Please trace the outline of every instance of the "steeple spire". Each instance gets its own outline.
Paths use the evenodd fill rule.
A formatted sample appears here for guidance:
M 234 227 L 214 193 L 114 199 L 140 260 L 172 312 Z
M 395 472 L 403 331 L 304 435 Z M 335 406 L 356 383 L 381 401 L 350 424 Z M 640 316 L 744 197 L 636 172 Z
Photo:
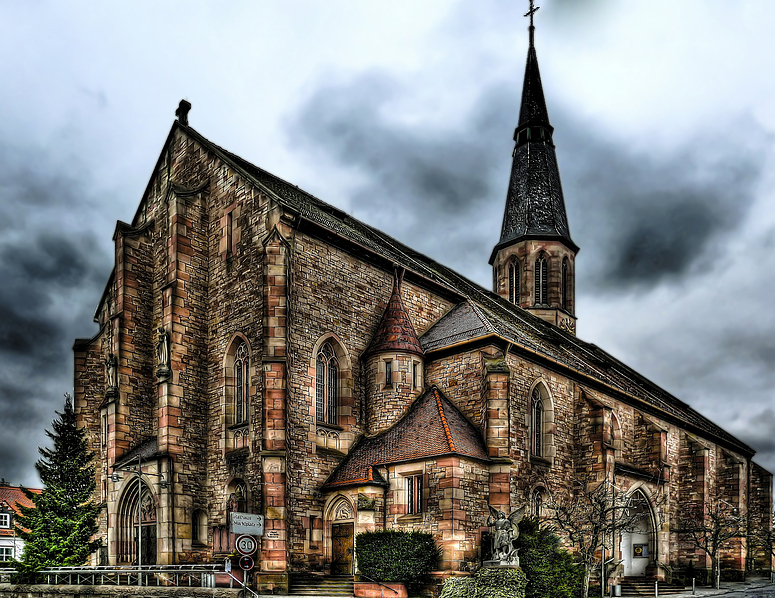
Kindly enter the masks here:
M 494 292 L 566 330 L 575 330 L 575 258 L 578 248 L 571 239 L 553 140 L 553 128 L 550 123 L 539 70 L 534 37 L 534 16 L 538 9 L 530 0 L 530 8 L 524 16 L 530 18 L 529 41 L 518 124 L 514 133 L 515 143 L 512 166 L 500 238 L 491 255 L 490 262 L 494 269 Z
M 518 125 L 514 134 L 515 145 L 512 168 L 500 239 L 493 253 L 490 264 L 495 257 L 497 250 L 506 245 L 527 238 L 549 238 L 558 239 L 575 252 L 579 248 L 571 241 L 553 140 L 553 128 L 550 123 L 543 90 L 534 42 L 534 15 L 538 8 L 530 0 L 530 10 L 524 15 L 530 18 L 530 44 L 527 55 Z

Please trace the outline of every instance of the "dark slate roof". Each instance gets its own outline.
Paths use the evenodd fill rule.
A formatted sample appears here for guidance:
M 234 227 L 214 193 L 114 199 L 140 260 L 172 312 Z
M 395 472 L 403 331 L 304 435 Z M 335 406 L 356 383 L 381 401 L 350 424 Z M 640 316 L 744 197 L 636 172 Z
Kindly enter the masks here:
M 652 411 L 682 424 L 708 438 L 717 440 L 748 455 L 754 455 L 753 450 L 673 396 L 593 344 L 587 343 L 509 302 L 430 258 L 404 245 L 388 235 L 353 218 L 346 213 L 212 143 L 193 129 L 175 122 L 171 135 L 178 128 L 240 172 L 259 188 L 276 199 L 288 210 L 357 246 L 434 283 L 456 295 L 464 298 L 479 311 L 484 326 L 493 327 L 494 334 L 540 359 L 551 360 L 555 367 L 593 382 L 601 383 L 630 396 L 621 398 L 640 408 Z M 454 320 L 456 309 L 444 317 L 451 319 L 443 324 L 450 330 L 463 325 Z M 471 335 L 464 335 L 458 340 L 471 340 Z M 425 336 L 419 340 L 425 344 Z
M 402 462 L 413 461 L 454 454 L 483 461 L 489 461 L 484 442 L 479 431 L 444 395 L 437 387 L 433 386 L 414 402 L 405 416 L 388 430 L 375 436 L 362 438 L 352 449 L 323 485 L 323 489 L 365 484 L 386 485 L 376 467 Z
M 394 351 L 422 355 L 423 351 L 410 318 L 404 307 L 401 296 L 401 279 L 396 275 L 394 282 L 392 293 L 389 301 L 376 332 L 366 352 L 368 354 L 386 351 Z
M 520 109 L 518 129 L 530 125 L 542 125 L 550 127 L 549 119 L 540 74 L 535 46 L 529 47 L 523 84 L 522 99 Z
M 115 469 L 134 464 L 138 461 L 138 457 L 142 461 L 148 461 L 164 455 L 158 450 L 157 438 L 150 438 L 142 442 L 126 453 L 113 464 L 113 469 Z
M 470 301 L 465 301 L 457 305 L 431 327 L 422 337 L 421 344 L 425 351 L 430 351 L 494 334 L 496 330 L 482 314 L 475 304 Z
M 492 255 L 491 264 L 498 249 L 525 238 L 557 238 L 575 251 L 579 250 L 571 239 L 567 218 L 554 145 L 551 140 L 552 128 L 550 124 L 543 91 L 535 48 L 531 46 L 528 51 L 519 121 L 515 136 L 516 141 L 521 131 L 531 129 L 532 141 L 518 141 L 514 154 L 500 239 Z M 546 136 L 543 140 L 539 137 L 537 128 L 542 128 Z

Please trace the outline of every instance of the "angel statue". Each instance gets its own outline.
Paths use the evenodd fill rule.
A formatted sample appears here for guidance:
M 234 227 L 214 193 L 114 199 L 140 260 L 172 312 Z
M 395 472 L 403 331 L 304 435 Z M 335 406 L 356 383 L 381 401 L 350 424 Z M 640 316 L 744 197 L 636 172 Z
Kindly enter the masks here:
M 513 545 L 514 540 L 518 539 L 519 533 L 518 525 L 524 516 L 527 505 L 513 511 L 508 516 L 502 511 L 498 511 L 493 507 L 488 505 L 490 514 L 485 525 L 490 526 L 493 540 L 492 553 L 492 559 L 498 561 L 518 564 L 517 550 Z

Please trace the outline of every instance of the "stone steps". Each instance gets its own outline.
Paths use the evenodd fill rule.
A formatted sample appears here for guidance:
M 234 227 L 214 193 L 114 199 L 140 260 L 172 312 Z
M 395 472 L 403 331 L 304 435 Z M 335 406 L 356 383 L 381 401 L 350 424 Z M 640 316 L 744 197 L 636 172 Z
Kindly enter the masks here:
M 655 595 L 655 580 L 644 578 L 624 578 L 621 584 L 621 597 L 646 597 Z M 659 582 L 658 590 L 660 596 L 678 594 L 684 591 L 683 587 L 674 585 L 670 585 L 664 582 Z
M 291 577 L 290 589 L 289 591 L 291 595 L 308 596 L 315 596 L 328 597 L 326 596 L 352 597 L 354 593 L 354 580 L 353 576 L 295 575 Z

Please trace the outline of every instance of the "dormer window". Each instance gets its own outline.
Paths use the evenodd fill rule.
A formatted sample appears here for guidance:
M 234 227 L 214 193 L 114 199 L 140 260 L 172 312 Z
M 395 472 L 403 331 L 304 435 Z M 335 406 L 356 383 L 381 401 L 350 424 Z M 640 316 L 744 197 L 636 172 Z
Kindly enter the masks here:
M 0 513 L 0 528 L 7 529 L 11 528 L 11 515 L 8 513 Z

